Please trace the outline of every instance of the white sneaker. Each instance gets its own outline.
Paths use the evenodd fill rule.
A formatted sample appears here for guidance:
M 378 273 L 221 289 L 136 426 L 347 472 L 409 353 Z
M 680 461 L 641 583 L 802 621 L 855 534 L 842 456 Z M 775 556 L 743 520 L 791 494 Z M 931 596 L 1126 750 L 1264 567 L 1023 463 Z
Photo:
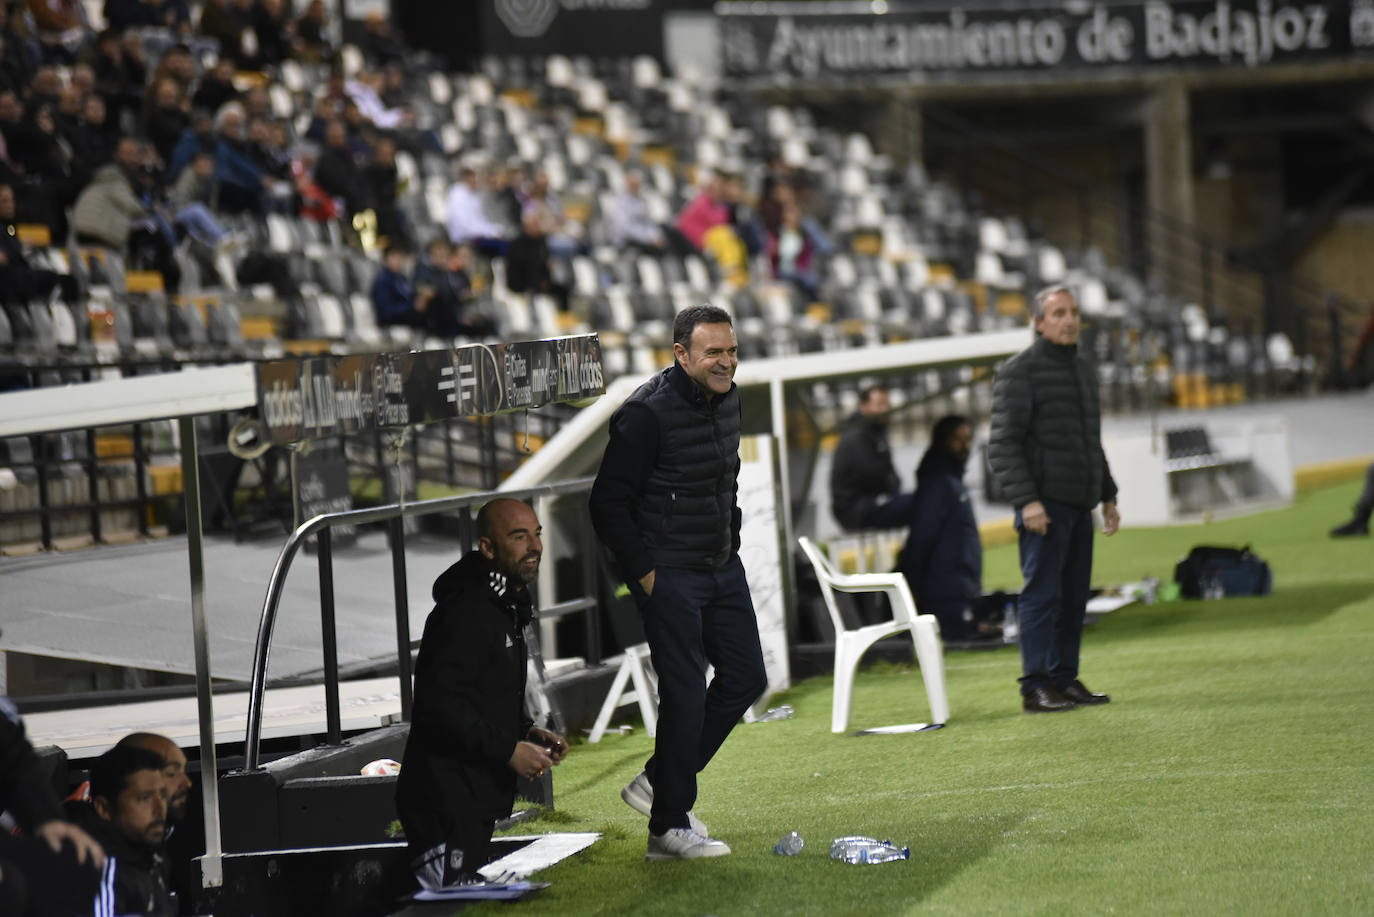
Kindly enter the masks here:
M 647 777 L 646 772 L 641 771 L 633 780 L 622 789 L 621 794 L 623 800 L 631 807 L 645 816 L 650 817 L 653 800 L 653 789 Z M 705 823 L 695 816 L 690 810 L 687 814 L 691 830 L 704 837 L 709 836 L 709 832 Z
M 648 839 L 646 860 L 660 860 L 706 858 L 723 856 L 731 853 L 730 848 L 722 841 L 710 838 L 689 828 L 673 828 L 658 836 L 651 834 Z

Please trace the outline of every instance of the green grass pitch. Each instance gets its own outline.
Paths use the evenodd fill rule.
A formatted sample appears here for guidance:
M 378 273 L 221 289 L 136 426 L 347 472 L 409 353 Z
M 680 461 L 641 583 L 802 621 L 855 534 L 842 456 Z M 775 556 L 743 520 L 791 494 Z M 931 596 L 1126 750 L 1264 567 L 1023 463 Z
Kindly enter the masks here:
M 605 835 L 595 846 L 539 875 L 553 886 L 521 905 L 484 905 L 479 911 L 515 907 L 528 914 L 774 915 L 1003 914 L 1374 914 L 1374 539 L 1330 540 L 1325 531 L 1347 516 L 1358 486 L 1350 483 L 1303 495 L 1290 509 L 1202 526 L 1130 530 L 1130 507 L 1122 507 L 1126 528 L 1111 540 L 1098 536 L 1095 584 L 1171 576 L 1174 562 L 1196 543 L 1251 544 L 1275 569 L 1275 593 L 1263 598 L 1132 606 L 1093 625 L 1085 635 L 1082 674 L 1089 687 L 1113 694 L 1110 706 L 1030 717 L 1018 711 L 1016 650 L 947 653 L 950 725 L 929 733 L 865 737 L 829 734 L 831 678 L 811 678 L 773 701 L 793 704 L 796 719 L 739 726 L 701 778 L 697 812 L 734 850 L 733 856 L 698 862 L 645 863 L 645 821 L 619 800 L 618 789 L 638 771 L 652 746 L 641 730 L 574 747 L 556 774 L 556 810 L 522 830 L 596 830 Z M 929 717 L 917 670 L 880 663 L 859 673 L 850 728 L 909 722 Z M 852 867 L 827 858 L 829 840 L 851 832 L 889 838 L 911 847 L 910 862 Z M 1014 546 L 988 553 L 985 586 L 1020 586 Z M 807 845 L 795 859 L 771 853 L 777 838 L 795 828 Z

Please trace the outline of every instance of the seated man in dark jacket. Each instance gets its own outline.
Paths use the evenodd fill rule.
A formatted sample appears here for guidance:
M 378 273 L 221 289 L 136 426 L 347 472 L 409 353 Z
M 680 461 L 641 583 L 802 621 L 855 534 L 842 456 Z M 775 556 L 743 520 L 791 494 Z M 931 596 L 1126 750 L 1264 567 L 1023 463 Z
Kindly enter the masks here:
M 857 411 L 847 422 L 834 454 L 830 477 L 832 513 L 845 529 L 851 531 L 899 527 L 909 523 L 912 495 L 900 493 L 900 480 L 893 465 L 886 430 L 890 399 L 886 388 L 874 385 L 862 390 Z
M 115 747 L 100 756 L 91 768 L 90 803 L 75 801 L 67 803 L 67 814 L 101 843 L 109 859 L 102 875 L 102 893 L 113 895 L 113 914 L 155 917 L 174 917 L 179 910 L 168 886 L 167 868 L 162 849 L 166 835 L 167 813 L 166 781 L 162 756 L 145 748 Z
M 416 267 L 414 277 L 415 294 L 417 306 L 423 306 L 427 319 L 427 327 L 438 336 L 448 338 L 460 335 L 468 337 L 484 337 L 496 333 L 496 323 L 475 309 L 476 296 L 473 290 L 469 269 L 471 250 L 467 245 L 451 246 L 443 237 L 436 237 L 426 246 L 426 256 Z
M 528 585 L 536 579 L 542 554 L 541 529 L 534 511 L 522 501 L 501 498 L 484 505 L 477 516 L 478 547 L 439 576 L 432 589 L 436 604 L 426 622 L 415 672 L 415 708 L 395 798 L 418 880 L 428 890 L 480 883 L 495 820 L 510 815 L 518 777 L 535 780 L 564 757 L 568 747 L 563 737 L 534 725 L 524 708 L 527 655 L 524 629 L 534 616 Z
M 963 477 L 972 446 L 971 426 L 966 418 L 956 415 L 941 417 L 932 430 L 932 442 L 919 463 L 909 537 L 898 559 L 898 570 L 906 576 L 920 612 L 937 616 L 944 640 L 965 641 L 980 635 L 974 614 L 981 594 L 982 550 L 977 524 Z

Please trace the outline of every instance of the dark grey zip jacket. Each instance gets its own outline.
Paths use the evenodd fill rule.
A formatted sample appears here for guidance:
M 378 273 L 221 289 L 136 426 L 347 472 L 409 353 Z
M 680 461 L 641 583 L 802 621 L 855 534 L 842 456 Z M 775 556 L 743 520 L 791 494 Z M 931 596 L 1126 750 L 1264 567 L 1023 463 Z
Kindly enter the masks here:
M 1117 490 L 1101 446 L 1099 389 L 1095 374 L 1078 353 L 1077 346 L 1062 346 L 1038 336 L 1032 346 L 1006 361 L 995 376 L 988 457 L 992 473 L 1006 497 L 1018 511 L 1031 502 L 1048 500 L 1085 510 L 1116 498 Z

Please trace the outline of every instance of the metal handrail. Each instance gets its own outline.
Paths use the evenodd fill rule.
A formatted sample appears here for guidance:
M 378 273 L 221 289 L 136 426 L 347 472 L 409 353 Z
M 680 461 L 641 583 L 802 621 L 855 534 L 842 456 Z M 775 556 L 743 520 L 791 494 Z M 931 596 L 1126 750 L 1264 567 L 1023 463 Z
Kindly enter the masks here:
M 290 536 L 282 548 L 270 576 L 256 640 L 251 682 L 245 745 L 245 768 L 250 771 L 259 768 L 259 752 L 267 669 L 277 611 L 286 577 L 298 548 L 312 535 L 337 525 L 356 525 L 436 514 L 481 504 L 498 497 L 521 499 L 558 496 L 589 490 L 594 478 L 586 477 L 518 490 L 476 493 L 318 515 L 301 524 Z M 397 544 L 393 542 L 392 551 L 397 551 Z M 326 685 L 327 696 L 332 686 Z

